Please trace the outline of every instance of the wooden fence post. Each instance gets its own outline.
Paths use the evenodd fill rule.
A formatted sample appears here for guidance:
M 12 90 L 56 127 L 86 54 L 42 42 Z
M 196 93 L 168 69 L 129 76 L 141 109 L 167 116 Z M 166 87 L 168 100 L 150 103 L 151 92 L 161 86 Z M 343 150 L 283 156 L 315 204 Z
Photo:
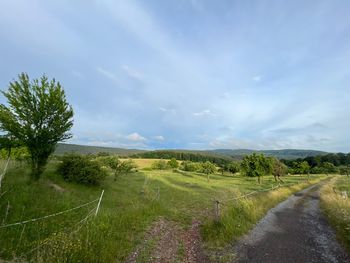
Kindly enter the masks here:
M 101 196 L 100 196 L 96 210 L 95 215 L 96 217 L 99 211 L 99 208 L 104 194 L 104 190 L 102 190 Z

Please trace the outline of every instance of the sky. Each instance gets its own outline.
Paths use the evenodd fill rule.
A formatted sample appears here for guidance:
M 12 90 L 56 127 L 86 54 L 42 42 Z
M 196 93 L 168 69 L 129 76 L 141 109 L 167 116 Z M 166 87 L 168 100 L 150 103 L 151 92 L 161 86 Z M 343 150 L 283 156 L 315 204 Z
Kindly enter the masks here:
M 350 0 L 255 0 L 216 0 L 143 0 L 51 0 L 0 0 L 0 89 L 6 90 L 10 81 L 15 80 L 20 72 L 27 72 L 31 78 L 37 78 L 44 74 L 59 81 L 65 89 L 68 101 L 74 109 L 73 137 L 68 142 L 77 144 L 147 149 L 215 149 L 219 148 L 232 149 L 242 148 L 257 149 L 312 149 L 336 152 L 350 152 L 350 15 Z M 5 99 L 1 95 L 0 102 L 5 104 Z

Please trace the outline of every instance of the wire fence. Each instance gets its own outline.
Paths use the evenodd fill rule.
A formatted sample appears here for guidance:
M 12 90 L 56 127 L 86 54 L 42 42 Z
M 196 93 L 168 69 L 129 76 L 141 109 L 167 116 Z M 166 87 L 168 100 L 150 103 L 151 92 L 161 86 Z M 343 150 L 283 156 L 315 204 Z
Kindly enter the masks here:
M 214 220 L 216 221 L 220 221 L 221 206 L 224 205 L 224 206 L 228 206 L 229 205 L 228 203 L 233 201 L 237 201 L 244 198 L 255 195 L 262 192 L 267 192 L 275 190 L 281 187 L 285 187 L 297 185 L 303 182 L 299 181 L 295 183 L 279 184 L 278 185 L 263 189 L 253 191 L 246 194 L 231 198 L 225 199 L 215 199 L 213 200 L 214 206 Z
M 74 211 L 92 204 L 98 202 L 97 206 L 91 211 L 95 211 L 95 216 L 96 216 L 99 210 L 100 205 L 103 197 L 104 191 L 103 189 L 102 192 L 99 198 L 96 199 L 87 203 L 80 205 L 79 206 L 55 213 L 40 217 L 26 220 L 18 222 L 8 224 L 0 226 L 0 229 L 6 228 L 14 226 L 22 225 L 38 221 L 43 220 L 60 215 Z

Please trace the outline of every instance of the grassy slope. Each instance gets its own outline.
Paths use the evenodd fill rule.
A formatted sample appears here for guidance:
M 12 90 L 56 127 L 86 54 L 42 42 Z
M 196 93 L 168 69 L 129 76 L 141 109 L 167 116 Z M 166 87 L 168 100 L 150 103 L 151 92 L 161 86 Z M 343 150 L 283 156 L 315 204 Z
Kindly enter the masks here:
M 321 206 L 325 213 L 329 221 L 336 231 L 338 238 L 341 242 L 347 249 L 350 253 L 350 198 L 344 199 L 340 196 L 341 191 L 347 191 L 349 198 L 350 196 L 350 177 L 338 176 L 329 183 L 324 186 L 321 190 Z
M 208 184 L 204 176 L 192 173 L 177 173 L 170 171 L 143 171 L 119 178 L 115 183 L 111 175 L 100 187 L 89 187 L 65 183 L 55 174 L 55 164 L 51 163 L 41 180 L 36 183 L 28 183 L 28 170 L 24 167 L 12 167 L 4 179 L 2 192 L 7 191 L 0 199 L 0 224 L 10 223 L 38 217 L 73 207 L 97 198 L 101 194 L 101 189 L 105 189 L 105 194 L 99 215 L 81 226 L 77 224 L 95 205 L 42 221 L 28 224 L 24 227 L 18 226 L 0 230 L 0 257 L 11 258 L 13 254 L 22 255 L 36 261 L 43 261 L 47 258 L 61 262 L 65 259 L 71 262 L 101 262 L 122 261 L 126 258 L 136 245 L 142 241 L 143 233 L 152 222 L 161 216 L 174 221 L 184 227 L 188 227 L 193 216 L 205 222 L 203 234 L 209 244 L 222 244 L 247 230 L 247 226 L 241 231 L 231 232 L 232 236 L 225 235 L 224 239 L 220 234 L 224 228 L 213 225 L 206 215 L 212 212 L 212 197 L 223 199 L 242 193 L 273 186 L 273 177 L 265 177 L 262 185 L 257 185 L 255 179 L 249 178 L 214 175 Z M 252 217 L 241 209 L 241 220 L 249 219 L 250 226 L 265 212 L 268 206 L 272 206 L 282 198 L 280 197 L 269 203 L 256 215 Z M 306 179 L 302 177 L 289 176 L 285 181 L 290 182 Z M 60 186 L 66 191 L 60 192 L 48 185 L 52 182 Z M 9 203 L 10 209 L 6 218 L 5 214 Z M 159 188 L 160 200 L 155 199 Z M 224 217 L 231 216 L 228 210 Z

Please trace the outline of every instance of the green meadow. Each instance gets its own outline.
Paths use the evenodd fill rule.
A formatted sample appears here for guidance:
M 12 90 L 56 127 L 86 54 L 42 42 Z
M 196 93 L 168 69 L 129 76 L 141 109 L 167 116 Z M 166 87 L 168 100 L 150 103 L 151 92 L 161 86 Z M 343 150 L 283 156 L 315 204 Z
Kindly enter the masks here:
M 292 193 L 326 177 L 312 174 L 309 183 L 306 176 L 283 176 L 284 184 L 294 184 L 294 186 L 283 187 L 267 192 L 262 192 L 240 201 L 227 201 L 222 203 L 221 219 L 218 223 L 213 220 L 214 212 L 213 200 L 227 200 L 253 191 L 271 188 L 277 185 L 272 176 L 264 176 L 260 186 L 255 179 L 238 175 L 218 174 L 211 175 L 209 183 L 204 174 L 171 170 L 152 170 L 147 167 L 136 172 L 120 177 L 114 182 L 112 174 L 98 186 L 86 186 L 64 182 L 56 172 L 57 163 L 51 161 L 39 182 L 30 181 L 29 176 L 30 171 L 28 165 L 12 162 L 4 179 L 0 199 L 0 258 L 8 260 L 27 260 L 37 262 L 70 262 L 123 262 L 143 240 L 147 229 L 155 222 L 161 218 L 174 222 L 181 229 L 189 228 L 193 219 L 201 221 L 201 233 L 205 247 L 209 250 L 222 248 L 246 232 L 272 207 Z M 13 223 L 41 217 L 70 209 L 100 198 L 102 190 L 105 190 L 97 216 L 95 216 L 97 201 L 79 209 L 38 221 L 7 227 L 3 226 Z

